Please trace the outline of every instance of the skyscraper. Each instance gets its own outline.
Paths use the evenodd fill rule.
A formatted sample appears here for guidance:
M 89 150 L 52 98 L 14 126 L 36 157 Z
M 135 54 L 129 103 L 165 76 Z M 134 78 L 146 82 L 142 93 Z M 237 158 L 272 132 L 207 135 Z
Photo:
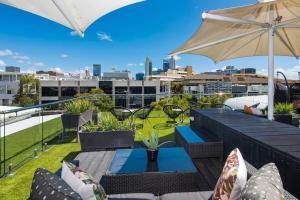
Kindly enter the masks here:
M 152 67 L 152 62 L 150 58 L 148 57 L 146 58 L 145 67 L 145 76 L 151 76 L 152 74 L 152 69 L 153 65 Z
M 93 67 L 93 76 L 95 77 L 97 77 L 101 78 L 101 64 L 94 64 Z
M 164 59 L 163 62 L 163 71 L 166 72 L 170 69 L 170 66 L 169 59 Z
M 172 56 L 169 60 L 169 67 L 171 70 L 175 70 L 176 68 L 176 62 L 174 57 Z
M 140 73 L 136 73 L 136 80 L 144 80 L 144 76 L 145 74 L 141 72 Z

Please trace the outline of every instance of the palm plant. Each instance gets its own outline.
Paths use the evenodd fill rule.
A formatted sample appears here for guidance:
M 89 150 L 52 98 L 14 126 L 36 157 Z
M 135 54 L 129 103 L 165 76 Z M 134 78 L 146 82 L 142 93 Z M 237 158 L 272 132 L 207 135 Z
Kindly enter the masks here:
M 287 114 L 292 115 L 294 113 L 294 109 L 293 104 L 289 103 L 277 103 L 274 108 L 276 114 Z

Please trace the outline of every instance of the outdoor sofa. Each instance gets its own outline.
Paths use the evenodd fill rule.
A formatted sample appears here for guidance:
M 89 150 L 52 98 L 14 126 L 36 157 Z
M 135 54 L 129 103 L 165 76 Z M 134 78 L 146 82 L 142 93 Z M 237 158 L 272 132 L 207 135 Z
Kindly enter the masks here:
M 81 200 L 81 197 L 68 186 L 59 176 L 59 170 L 56 175 L 44 169 L 37 169 L 33 178 L 31 192 L 29 200 L 41 200 L 45 199 L 50 200 Z M 174 193 L 164 194 L 160 196 L 155 196 L 154 194 L 146 193 L 140 193 L 118 194 L 108 195 L 108 200 L 116 200 L 120 199 L 133 200 L 191 200 L 209 200 L 213 192 L 211 191 L 200 191 L 198 192 L 188 192 Z M 246 165 L 249 177 L 258 170 L 251 165 L 252 164 L 246 163 Z M 284 195 L 286 200 L 298 200 L 295 197 L 286 191 L 285 191 Z M 90 169 L 91 170 L 98 173 L 104 169 L 97 170 Z M 76 164 L 79 165 L 78 161 Z M 97 168 L 100 166 L 96 166 Z

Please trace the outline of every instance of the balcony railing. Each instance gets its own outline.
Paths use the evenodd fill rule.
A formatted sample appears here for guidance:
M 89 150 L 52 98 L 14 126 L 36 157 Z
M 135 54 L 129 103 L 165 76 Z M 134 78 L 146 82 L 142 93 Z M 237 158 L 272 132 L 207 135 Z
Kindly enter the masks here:
M 63 137 L 63 128 L 61 118 L 61 116 L 64 112 L 64 108 L 67 103 L 79 99 L 87 99 L 94 103 L 98 95 L 94 96 L 80 97 L 27 107 L 14 109 L 0 112 L 0 177 L 10 174 L 15 170 L 26 162 L 38 156 L 42 152 L 47 151 L 53 144 L 69 142 L 76 137 L 77 134 L 73 134 L 72 137 Z M 142 107 L 151 105 L 151 103 L 167 97 L 182 96 L 182 94 L 147 94 L 143 95 L 137 94 L 120 94 L 111 96 L 107 95 L 112 99 L 113 105 L 111 106 L 119 106 L 131 109 L 137 109 Z M 158 117 L 156 118 L 166 117 L 161 110 L 151 117 Z M 194 98 L 200 98 L 203 96 L 209 96 L 202 94 L 194 94 Z M 109 110 L 104 110 L 102 111 L 106 112 Z

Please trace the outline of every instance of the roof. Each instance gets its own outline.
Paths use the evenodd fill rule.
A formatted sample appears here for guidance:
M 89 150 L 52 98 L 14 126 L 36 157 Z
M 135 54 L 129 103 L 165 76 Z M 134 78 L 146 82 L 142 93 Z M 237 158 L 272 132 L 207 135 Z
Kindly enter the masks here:
M 230 76 L 226 75 L 206 74 L 198 74 L 193 76 L 185 77 L 181 80 L 186 83 L 191 82 L 195 83 L 196 82 L 200 84 L 204 84 L 210 81 L 217 81 L 228 82 L 232 82 L 232 84 L 267 84 L 268 82 L 268 78 L 265 76 L 253 74 L 241 75 L 239 74 Z M 278 81 L 282 83 L 284 83 L 284 80 L 282 79 L 275 79 L 275 82 Z M 289 83 L 295 83 L 300 81 L 291 80 L 288 80 Z

